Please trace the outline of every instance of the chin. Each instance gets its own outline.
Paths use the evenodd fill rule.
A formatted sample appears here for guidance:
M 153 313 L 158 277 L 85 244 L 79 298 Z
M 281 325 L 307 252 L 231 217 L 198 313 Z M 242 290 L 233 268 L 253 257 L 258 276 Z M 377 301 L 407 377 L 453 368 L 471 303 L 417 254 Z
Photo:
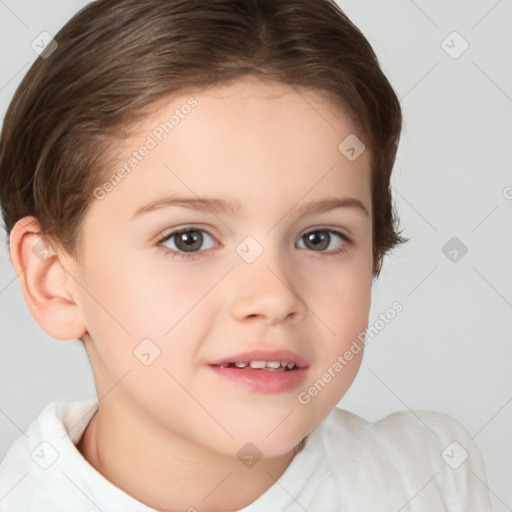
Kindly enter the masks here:
M 239 458 L 242 458 L 246 455 L 266 459 L 281 457 L 287 455 L 287 454 L 291 456 L 300 451 L 304 445 L 306 437 L 305 435 L 299 435 L 299 436 L 286 438 L 286 442 L 283 442 L 277 438 L 272 440 L 264 436 L 258 440 L 249 440 L 241 444 L 241 446 L 236 446 L 234 455 Z

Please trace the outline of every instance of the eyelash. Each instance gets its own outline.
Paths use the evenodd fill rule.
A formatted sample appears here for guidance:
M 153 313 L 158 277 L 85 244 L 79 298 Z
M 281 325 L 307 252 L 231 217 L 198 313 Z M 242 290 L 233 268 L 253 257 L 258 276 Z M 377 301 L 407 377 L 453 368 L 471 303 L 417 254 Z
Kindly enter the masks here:
M 213 239 L 215 238 L 204 229 L 191 226 L 173 231 L 162 238 L 158 241 L 158 245 L 162 247 L 167 255 L 181 259 L 187 259 L 191 260 L 197 257 L 202 257 L 204 252 L 204 251 L 189 252 L 189 253 L 177 251 L 163 246 L 163 243 L 173 238 L 174 236 L 193 231 L 201 231 L 208 234 Z M 351 240 L 343 233 L 331 228 L 320 227 L 303 232 L 300 238 L 310 233 L 325 231 L 338 236 L 346 243 L 343 244 L 337 249 L 329 251 L 310 251 L 313 252 L 324 253 L 329 256 L 344 255 L 347 251 L 347 246 L 352 244 Z

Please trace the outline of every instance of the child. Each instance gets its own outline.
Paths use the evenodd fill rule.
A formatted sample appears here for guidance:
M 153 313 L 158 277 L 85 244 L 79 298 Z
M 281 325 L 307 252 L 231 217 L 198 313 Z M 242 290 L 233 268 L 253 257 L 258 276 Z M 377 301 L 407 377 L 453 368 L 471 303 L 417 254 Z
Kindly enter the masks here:
M 29 309 L 42 328 L 57 340 L 81 339 L 93 369 L 98 399 L 48 405 L 10 449 L 0 468 L 0 509 L 4 511 L 326 511 L 490 511 L 481 453 L 463 426 L 446 414 L 428 411 L 398 411 L 372 424 L 336 406 L 354 380 L 362 358 L 373 279 L 379 276 L 384 255 L 399 243 L 389 184 L 401 130 L 400 104 L 365 38 L 331 0 L 98 0 L 85 7 L 50 41 L 17 90 L 4 121 L 0 159 L 0 195 L 12 262 Z

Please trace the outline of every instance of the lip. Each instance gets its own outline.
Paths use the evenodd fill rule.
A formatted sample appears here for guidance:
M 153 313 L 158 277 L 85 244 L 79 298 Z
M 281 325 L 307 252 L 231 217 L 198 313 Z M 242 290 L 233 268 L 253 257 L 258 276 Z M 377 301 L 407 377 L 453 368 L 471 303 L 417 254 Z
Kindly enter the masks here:
M 267 350 L 259 349 L 238 354 L 209 363 L 208 366 L 218 375 L 230 381 L 239 387 L 241 386 L 252 391 L 264 393 L 280 393 L 290 391 L 301 385 L 305 378 L 308 372 L 309 364 L 307 360 L 301 356 L 289 350 L 280 349 L 271 351 Z M 282 371 L 274 370 L 252 369 L 244 369 L 229 367 L 220 368 L 219 364 L 228 363 L 249 362 L 251 361 L 283 361 L 292 362 L 296 365 L 295 369 Z
M 209 365 L 216 366 L 225 363 L 235 363 L 255 361 L 285 361 L 294 363 L 298 369 L 303 369 L 308 367 L 309 363 L 306 359 L 292 351 L 285 349 L 271 350 L 258 349 L 234 355 L 208 363 Z
M 243 369 L 227 367 L 223 368 L 218 366 L 210 365 L 210 367 L 215 373 L 232 382 L 238 387 L 242 386 L 252 391 L 264 393 L 280 393 L 293 390 L 301 385 L 305 378 L 308 371 L 308 367 L 300 368 L 284 371 L 277 371 L 258 369 Z

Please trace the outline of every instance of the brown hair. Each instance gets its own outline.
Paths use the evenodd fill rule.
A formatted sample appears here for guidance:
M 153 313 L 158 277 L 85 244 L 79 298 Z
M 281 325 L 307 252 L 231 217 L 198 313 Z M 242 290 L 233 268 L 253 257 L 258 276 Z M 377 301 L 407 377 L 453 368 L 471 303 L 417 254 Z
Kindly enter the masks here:
M 393 209 L 390 182 L 402 126 L 402 116 L 399 100 L 381 69 L 369 42 L 332 0 L 115 0 L 97 0 L 84 7 L 55 36 L 58 46 L 53 53 L 38 57 L 20 84 L 7 111 L 0 140 L 0 199 L 7 235 L 18 219 L 31 215 L 39 219 L 42 236 L 50 236 L 73 257 L 79 256 L 80 226 L 87 208 L 94 199 L 93 190 L 104 181 L 109 166 L 113 164 L 112 141 L 119 138 L 152 105 L 170 95 L 223 82 L 228 82 L 248 74 L 326 93 L 333 102 L 349 114 L 360 130 L 366 146 L 372 150 L 372 183 L 374 276 L 379 276 L 384 255 L 396 245 L 408 241 L 396 231 L 397 218 Z

